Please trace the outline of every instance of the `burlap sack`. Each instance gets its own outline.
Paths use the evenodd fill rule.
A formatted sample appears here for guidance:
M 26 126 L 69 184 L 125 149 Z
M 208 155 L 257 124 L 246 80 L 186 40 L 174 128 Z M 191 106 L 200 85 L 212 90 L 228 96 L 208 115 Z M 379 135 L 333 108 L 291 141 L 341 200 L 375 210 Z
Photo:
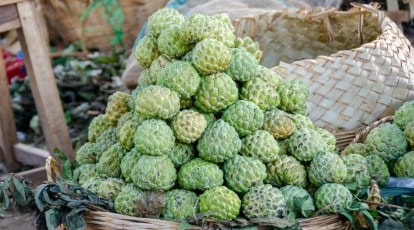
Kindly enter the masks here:
M 236 20 L 236 25 L 239 35 L 246 34 L 250 35 L 258 41 L 264 53 L 262 64 L 269 66 L 277 66 L 273 69 L 280 73 L 286 80 L 295 79 L 303 80 L 308 84 L 310 92 L 307 105 L 310 118 L 314 121 L 316 125 L 332 131 L 340 138 L 347 135 L 346 141 L 350 141 L 358 130 L 386 115 L 391 114 L 406 101 L 414 99 L 414 53 L 410 43 L 394 23 L 373 5 L 357 5 L 348 12 L 338 12 L 333 9 L 323 10 L 294 12 L 290 11 L 270 12 L 247 17 Z

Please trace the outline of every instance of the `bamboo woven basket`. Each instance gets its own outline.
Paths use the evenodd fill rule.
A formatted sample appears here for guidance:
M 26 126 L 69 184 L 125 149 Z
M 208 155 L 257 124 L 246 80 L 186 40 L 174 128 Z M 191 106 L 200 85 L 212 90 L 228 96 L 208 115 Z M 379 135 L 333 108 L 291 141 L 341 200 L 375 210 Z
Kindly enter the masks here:
M 259 42 L 260 46 L 263 51 L 262 64 L 272 68 L 287 80 L 296 79 L 303 80 L 309 87 L 309 96 L 307 104 L 309 116 L 314 122 L 316 126 L 324 128 L 332 132 L 337 138 L 338 142 L 337 146 L 341 149 L 349 143 L 361 129 L 382 117 L 390 115 L 406 101 L 414 99 L 414 53 L 410 43 L 392 20 L 385 16 L 383 12 L 378 10 L 376 4 L 368 5 L 355 4 L 350 11 L 343 12 L 332 9 L 322 9 L 294 11 L 272 11 L 255 15 L 251 15 L 234 20 L 238 35 L 249 35 Z
M 358 133 L 356 135 L 352 141 L 351 140 L 350 144 L 355 143 L 363 143 L 371 130 L 377 127 L 382 124 L 389 122 L 393 122 L 394 118 L 394 116 L 390 115 L 392 116 L 387 116 L 380 119 L 367 126 Z
M 90 206 L 87 211 L 85 211 L 84 216 L 86 224 L 86 229 L 95 230 L 134 230 L 138 229 L 147 230 L 156 230 L 179 229 L 180 224 L 176 222 L 163 220 L 159 219 L 135 217 L 111 212 L 96 206 Z M 323 215 L 305 219 L 300 219 L 298 222 L 302 230 L 347 230 L 351 229 L 350 222 L 345 219 L 345 218 L 335 214 L 331 214 L 329 215 Z M 47 178 L 49 182 L 54 182 L 56 177 L 60 175 L 60 169 L 55 159 L 50 155 L 46 160 L 45 166 L 47 174 Z M 202 229 L 214 229 L 214 223 L 208 224 L 199 227 L 189 228 L 185 230 Z M 268 229 L 267 225 L 258 225 L 258 229 Z M 64 225 L 59 227 L 64 230 Z

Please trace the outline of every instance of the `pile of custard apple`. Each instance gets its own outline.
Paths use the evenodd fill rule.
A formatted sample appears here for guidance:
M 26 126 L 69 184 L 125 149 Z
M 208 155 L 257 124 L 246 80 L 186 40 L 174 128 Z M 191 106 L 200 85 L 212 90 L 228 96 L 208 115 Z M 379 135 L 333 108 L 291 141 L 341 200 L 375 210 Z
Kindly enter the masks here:
M 402 176 L 412 176 L 414 152 L 408 152 L 408 141 L 413 148 L 414 136 L 414 103 L 409 103 L 396 115 L 395 124 L 385 124 L 372 131 L 365 143 L 349 146 L 340 156 L 335 146 L 337 140 L 331 133 L 315 126 L 307 116 L 305 103 L 308 95 L 308 88 L 303 82 L 296 80 L 286 81 L 274 72 L 259 64 L 262 53 L 257 42 L 248 37 L 236 37 L 235 30 L 227 14 L 206 15 L 195 14 L 185 19 L 177 10 L 162 8 L 148 18 L 149 33 L 138 42 L 135 51 L 136 61 L 146 69 L 140 74 L 137 88 L 130 93 L 117 92 L 109 97 L 106 112 L 94 118 L 89 127 L 88 136 L 89 141 L 77 151 L 76 160 L 79 165 L 77 181 L 81 186 L 113 202 L 116 212 L 137 217 L 136 203 L 147 190 L 165 190 L 165 205 L 162 218 L 175 220 L 189 218 L 200 213 L 210 218 L 221 220 L 231 220 L 237 217 L 252 218 L 283 217 L 290 213 L 295 213 L 297 217 L 310 217 L 315 210 L 322 209 L 324 213 L 333 213 L 349 208 L 353 199 L 352 189 L 369 185 L 371 177 L 384 186 L 390 175 L 386 164 L 394 164 L 393 168 L 396 174 Z

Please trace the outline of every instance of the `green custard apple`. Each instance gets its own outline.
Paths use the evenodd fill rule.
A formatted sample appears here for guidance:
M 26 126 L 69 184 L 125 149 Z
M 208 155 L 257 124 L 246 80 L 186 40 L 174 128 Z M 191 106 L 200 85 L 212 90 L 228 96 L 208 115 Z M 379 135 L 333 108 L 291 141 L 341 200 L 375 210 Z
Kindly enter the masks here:
M 203 114 L 193 110 L 183 110 L 178 112 L 174 118 L 172 119 L 171 126 L 175 135 L 176 139 L 181 142 L 190 144 L 196 141 L 201 137 L 205 130 L 207 126 L 207 122 Z
M 175 137 L 173 132 L 171 128 L 165 121 L 157 119 L 151 119 L 143 122 L 136 130 L 134 140 L 135 148 L 140 152 L 144 154 L 153 155 L 166 155 L 173 148 L 175 141 Z
M 156 36 L 155 38 L 153 34 L 147 34 L 141 39 L 139 41 L 135 48 L 135 57 L 139 65 L 146 68 L 150 67 L 151 63 L 160 56 L 160 53 L 158 49 L 157 41 Z
M 414 151 L 409 151 L 411 152 L 408 152 L 398 159 L 395 165 L 394 166 L 394 170 L 395 174 L 399 177 L 407 177 L 414 178 Z
M 199 198 L 200 212 L 210 217 L 220 220 L 231 220 L 237 217 L 239 213 L 241 206 L 241 201 L 237 194 L 231 190 L 224 186 L 218 186 L 208 190 L 201 194 Z
M 347 167 L 339 156 L 334 153 L 328 152 L 321 152 L 314 157 L 308 169 L 308 176 L 311 183 L 316 186 L 319 186 L 326 183 L 342 183 L 346 181 L 347 177 Z
M 263 111 L 255 104 L 249 101 L 239 100 L 227 108 L 223 114 L 222 119 L 228 123 L 236 129 L 240 136 L 245 136 L 259 129 L 263 125 L 264 115 Z
M 288 146 L 288 150 L 294 157 L 300 161 L 307 162 L 311 161 L 318 153 L 325 152 L 328 148 L 327 144 L 317 131 L 313 129 L 303 128 L 299 128 L 289 137 Z
M 231 54 L 231 59 L 229 67 L 224 71 L 228 74 L 228 75 L 232 77 L 232 79 L 236 81 L 245 82 L 257 76 L 259 72 L 259 64 L 255 57 L 245 49 L 243 48 L 232 48 L 231 50 L 230 48 Z
M 97 194 L 101 197 L 111 201 L 114 202 L 114 201 L 125 185 L 125 183 L 122 179 L 116 178 L 107 178 L 101 182 L 98 188 Z
M 278 142 L 275 140 L 271 134 L 264 130 L 257 130 L 242 139 L 241 155 L 252 157 L 256 158 L 260 160 L 264 163 L 270 162 L 276 159 L 280 150 Z
M 388 182 L 390 177 L 390 173 L 388 168 L 386 164 L 380 156 L 371 154 L 372 155 L 365 156 L 368 172 L 371 179 L 375 180 L 379 186 L 385 186 Z
M 132 181 L 132 177 L 135 175 L 131 175 L 131 173 L 133 169 L 138 162 L 140 158 L 141 158 L 143 154 L 139 152 L 138 152 L 136 148 L 134 148 L 129 152 L 122 158 L 120 166 L 121 170 L 122 176 L 126 182 L 131 183 Z
M 414 101 L 407 101 L 395 112 L 394 121 L 394 122 L 400 129 L 405 130 L 406 127 L 408 123 L 413 122 L 414 122 Z
M 192 55 L 192 63 L 197 70 L 203 75 L 209 75 L 223 71 L 228 68 L 231 62 L 231 53 L 228 47 L 223 43 L 215 39 L 211 38 L 207 38 L 197 43 L 193 50 Z
M 127 150 L 122 147 L 119 143 L 112 145 L 109 149 L 102 153 L 102 155 L 98 162 L 96 166 L 96 170 L 100 176 L 104 178 L 113 177 L 120 177 L 121 175 L 121 169 L 120 165 L 123 158 L 126 154 Z
M 189 190 L 199 190 L 203 191 L 222 185 L 224 181 L 223 178 L 223 173 L 220 168 L 216 164 L 203 160 L 200 158 L 195 158 L 182 165 L 178 173 L 178 183 L 180 187 Z
M 319 187 L 315 194 L 315 204 L 317 209 L 323 209 L 323 213 L 336 213 L 346 209 L 350 207 L 353 199 L 351 192 L 344 186 L 340 184 L 332 183 L 326 183 Z
M 180 14 L 177 10 L 170 8 L 161 8 L 152 14 L 148 18 L 148 28 L 151 33 L 152 34 L 156 37 L 160 36 L 160 35 L 163 31 L 167 29 L 175 26 L 179 26 L 185 21 L 184 16 Z
M 171 118 L 179 111 L 180 107 L 180 98 L 178 93 L 168 88 L 162 86 L 156 85 L 152 85 L 144 88 L 139 92 L 136 98 L 135 103 L 135 110 L 137 113 L 145 118 L 154 118 L 167 119 Z
M 281 188 L 280 189 L 286 201 L 286 205 L 287 209 L 294 213 L 296 217 L 300 217 L 301 216 L 306 218 L 310 218 L 315 211 L 315 209 L 314 202 L 312 197 L 305 189 L 298 187 L 290 185 L 288 185 Z
M 127 215 L 132 216 L 138 216 L 139 214 L 136 209 L 137 209 L 137 202 L 143 197 L 144 193 L 144 192 L 135 187 L 133 184 L 126 184 L 121 190 L 118 194 L 114 201 L 114 208 L 116 212 Z
M 273 137 L 277 140 L 282 140 L 287 138 L 291 136 L 296 129 L 296 128 L 295 124 L 291 118 L 289 118 L 288 114 L 283 111 L 278 109 L 273 109 L 275 110 L 268 111 L 264 113 L 264 121 L 263 126 L 262 128 L 268 132 L 273 135 Z
M 304 188 L 307 184 L 307 173 L 304 166 L 292 156 L 283 155 L 283 156 L 278 157 L 273 161 L 267 164 L 267 177 L 265 182 L 271 184 L 275 186 L 280 187 L 284 185 L 292 185 Z
M 254 103 L 259 106 L 263 110 L 271 110 L 277 108 L 280 102 L 279 94 L 270 83 L 266 82 L 259 78 L 256 77 L 244 83 L 240 94 L 240 98 L 244 100 L 250 101 Z
M 191 191 L 180 189 L 174 189 L 165 193 L 166 204 L 165 208 L 162 214 L 164 218 L 173 220 L 177 220 L 189 218 L 194 216 L 198 211 L 198 198 L 197 194 Z

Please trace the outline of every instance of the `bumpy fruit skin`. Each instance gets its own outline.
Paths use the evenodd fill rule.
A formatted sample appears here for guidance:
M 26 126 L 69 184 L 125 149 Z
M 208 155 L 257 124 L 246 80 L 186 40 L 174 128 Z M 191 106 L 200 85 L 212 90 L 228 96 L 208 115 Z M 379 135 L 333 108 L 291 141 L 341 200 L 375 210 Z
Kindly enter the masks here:
M 122 147 L 119 143 L 112 145 L 109 149 L 102 153 L 102 155 L 97 164 L 96 169 L 96 170 L 100 176 L 104 178 L 113 177 L 120 177 L 121 175 L 121 167 L 120 167 L 122 159 L 126 154 L 127 150 L 123 148 Z
M 282 193 L 279 189 L 268 184 L 261 184 L 252 187 L 243 197 L 242 200 L 242 211 L 247 218 L 254 218 L 277 217 L 283 217 L 285 210 L 286 206 L 286 202 L 284 197 Z
M 341 155 L 356 154 L 364 156 L 366 156 L 370 154 L 369 146 L 363 143 L 352 143 L 347 146 L 342 150 Z
M 239 213 L 241 206 L 241 201 L 237 194 L 231 190 L 224 186 L 218 186 L 204 192 L 199 198 L 200 210 L 201 213 L 208 215 L 219 220 L 231 220 L 235 218 Z
M 88 131 L 88 138 L 89 142 L 95 142 L 98 137 L 105 131 L 111 127 L 112 125 L 108 120 L 106 116 L 107 115 L 101 114 L 96 117 L 92 119 L 91 123 L 89 124 Z
M 372 179 L 373 179 L 377 182 L 379 186 L 385 186 L 388 182 L 390 177 L 390 173 L 386 164 L 380 156 L 371 154 L 372 155 L 365 156 L 368 172 L 371 178 Z
M 265 112 L 264 114 L 264 118 L 263 129 L 270 133 L 277 140 L 282 140 L 287 138 L 291 135 L 292 135 L 296 128 L 294 123 L 284 111 L 276 109 L 273 109 L 275 110 Z
M 276 159 L 278 155 L 280 149 L 278 143 L 271 134 L 264 130 L 257 130 L 242 139 L 242 144 L 241 153 L 242 155 L 256 158 L 260 160 L 264 163 L 268 163 Z
M 315 210 L 314 202 L 312 197 L 305 189 L 298 187 L 290 185 L 288 185 L 281 188 L 280 189 L 286 201 L 286 207 L 296 215 L 296 217 L 302 216 L 307 218 L 311 217 Z M 295 200 L 301 200 L 304 202 L 300 204 L 299 203 L 295 203 Z M 302 211 L 300 211 L 304 209 L 301 207 L 306 207 L 306 210 Z
M 224 165 L 224 175 L 227 186 L 234 191 L 238 193 L 243 193 L 248 191 L 255 184 L 263 182 L 267 175 L 266 172 L 266 166 L 259 160 L 255 158 L 236 155 L 235 157 L 227 161 Z
M 336 139 L 334 135 L 328 131 L 322 128 L 316 128 L 315 130 L 319 133 L 326 143 L 327 145 L 327 150 L 332 152 L 335 151 L 336 147 Z
M 100 155 L 101 154 L 99 151 L 95 143 L 91 143 L 89 142 L 87 143 L 86 143 L 82 146 L 79 149 L 76 153 L 76 162 L 78 162 L 80 164 L 93 164 L 97 162 L 98 159 L 99 161 Z
M 300 187 L 304 188 L 307 184 L 307 174 L 304 166 L 292 156 L 283 155 L 283 156 L 278 157 L 273 161 L 267 164 L 267 177 L 265 182 L 271 184 L 275 186 L 280 187 L 284 185 L 291 185 Z
M 181 61 L 190 62 L 191 64 L 192 60 L 192 50 L 188 51 L 181 59 Z
M 118 178 L 108 178 L 104 180 L 103 180 L 99 186 L 97 193 L 99 196 L 114 202 L 115 199 L 121 191 L 124 186 L 125 186 L 125 182 L 122 180 Z
M 315 126 L 311 119 L 305 116 L 306 115 L 298 114 L 288 114 L 289 118 L 291 118 L 294 123 L 296 127 L 296 129 L 305 128 L 311 129 L 315 129 Z
M 224 43 L 228 47 L 234 47 L 235 35 L 234 28 L 228 15 L 223 14 L 219 14 L 210 16 L 199 14 L 194 14 L 185 21 L 182 26 L 182 36 L 185 41 L 190 44 L 194 44 L 208 38 L 213 38 Z
M 185 98 L 189 98 L 195 94 L 200 84 L 201 79 L 198 73 L 194 67 L 188 62 L 180 61 L 176 61 L 169 64 L 163 69 L 161 71 L 158 76 L 157 81 L 157 85 L 162 85 L 171 89 L 178 93 Z
M 287 112 L 303 114 L 303 115 L 307 114 L 306 107 L 306 102 L 309 91 L 307 86 L 304 82 L 297 80 L 293 80 L 283 83 L 285 84 L 280 84 L 277 90 L 280 96 L 280 103 L 279 107 L 283 110 Z
M 171 161 L 167 156 L 153 156 L 143 155 L 138 162 L 134 167 L 131 173 L 134 185 L 143 190 L 160 189 L 166 191 L 170 189 L 174 186 L 177 175 L 174 165 Z
M 316 155 L 313 159 L 308 170 L 308 174 L 310 182 L 315 186 L 319 186 L 326 183 L 343 183 L 347 178 L 347 168 L 340 157 L 334 153 L 328 152 L 323 152 Z
M 104 131 L 96 140 L 96 146 L 101 154 L 101 156 L 103 152 L 107 150 L 113 145 L 117 143 L 118 143 L 118 134 L 115 128 L 109 128 L 109 129 Z
M 173 59 L 172 59 L 166 55 L 164 55 L 164 54 L 160 56 L 152 62 L 149 68 L 150 76 L 152 80 L 153 83 L 154 81 L 154 86 L 157 82 L 159 73 L 169 64 L 173 62 Z
M 142 197 L 145 193 L 143 192 L 137 188 L 132 184 L 126 184 L 118 194 L 114 202 L 114 208 L 116 212 L 127 215 L 132 216 L 138 216 L 138 213 L 136 209 L 137 203 Z
M 222 115 L 222 119 L 234 127 L 240 136 L 245 136 L 257 130 L 263 125 L 264 115 L 263 111 L 255 104 L 249 101 L 239 100 L 232 105 L 228 107 Z
M 160 53 L 158 49 L 157 42 L 156 38 L 151 34 L 147 34 L 140 40 L 135 48 L 135 57 L 138 63 L 142 66 L 146 68 L 149 68 L 152 62 L 160 56 Z
M 142 156 L 143 155 L 139 152 L 138 152 L 136 148 L 134 148 L 129 152 L 122 158 L 120 166 L 122 174 L 122 176 L 126 182 L 131 183 L 132 181 L 132 177 L 135 175 L 131 175 L 132 170 Z
M 98 191 L 99 187 L 102 182 L 102 179 L 100 177 L 96 176 L 90 176 L 85 182 L 81 184 L 81 187 L 90 191 L 96 194 Z
M 192 107 L 193 107 L 194 103 L 194 98 L 192 97 L 188 98 L 180 97 L 180 108 L 181 110 L 188 109 Z
M 130 97 L 130 95 L 126 93 L 118 91 L 113 94 L 109 96 L 107 105 L 105 113 L 109 122 L 111 122 L 113 126 L 116 126 L 119 118 L 125 113 L 129 111 L 129 107 L 128 104 Z
M 242 37 L 236 37 L 235 43 L 235 47 L 237 48 L 241 47 L 245 49 L 254 56 L 257 61 L 261 61 L 260 60 L 262 56 L 262 52 L 259 47 L 259 43 L 258 42 L 254 42 L 250 37 L 246 37 L 240 38 Z
M 137 82 L 139 86 L 145 86 L 152 85 L 156 84 L 155 78 L 154 80 L 151 76 L 150 71 L 149 69 L 144 69 L 139 75 L 138 80 Z
M 413 122 L 414 122 L 414 101 L 407 101 L 409 102 L 405 102 L 395 113 L 394 122 L 400 129 L 405 130 L 406 127 L 408 123 Z
M 186 53 L 191 49 L 191 46 L 190 46 L 184 42 L 180 33 L 180 26 L 175 25 L 170 27 L 163 30 L 158 38 L 158 47 L 159 51 L 171 57 L 175 57 L 177 58 L 182 56 Z
M 176 168 L 180 167 L 182 165 L 195 157 L 195 150 L 193 145 L 176 142 L 172 150 L 167 153 L 168 156 Z
M 230 159 L 234 157 L 241 149 L 242 143 L 236 131 L 233 127 L 223 120 L 219 118 L 214 124 L 207 128 L 201 138 L 198 140 L 197 149 L 199 153 L 199 156 L 205 160 L 216 163 L 220 163 Z
M 203 133 L 207 126 L 207 122 L 204 116 L 200 113 L 196 111 L 192 110 L 183 110 L 178 112 L 176 116 L 173 118 L 171 126 L 178 141 L 185 143 L 192 143 L 199 139 Z
M 409 122 L 411 123 L 408 123 L 404 131 L 404 134 L 412 150 L 413 149 L 414 151 L 414 122 Z
M 241 90 L 241 94 L 240 95 L 241 99 L 250 101 L 254 103 L 259 106 L 263 110 L 270 110 L 274 109 L 279 105 L 280 101 L 279 95 L 275 89 L 268 83 L 264 81 L 259 78 L 253 78 L 246 82 L 245 82 Z
M 161 8 L 152 14 L 148 19 L 148 27 L 151 33 L 156 37 L 158 37 L 165 29 L 170 28 L 173 26 L 180 26 L 185 20 L 184 18 L 177 10 L 169 8 Z
M 75 169 L 74 174 L 78 173 L 77 181 L 79 185 L 83 185 L 86 181 L 93 177 L 99 177 L 98 173 L 96 171 L 96 164 L 82 164 L 77 168 Z
M 177 220 L 189 218 L 195 215 L 193 214 L 198 212 L 198 208 L 197 204 L 198 202 L 198 198 L 197 194 L 191 191 L 180 189 L 174 189 L 165 193 L 165 199 L 166 201 L 165 208 L 162 214 L 166 219 Z
M 324 213 L 336 213 L 343 210 L 348 208 L 351 205 L 353 197 L 350 191 L 344 186 L 340 184 L 332 183 L 328 183 L 323 185 L 315 192 L 315 204 L 318 210 L 324 208 Z
M 243 48 L 232 48 L 231 51 L 231 59 L 229 67 L 224 71 L 228 74 L 228 75 L 232 77 L 233 80 L 243 82 L 247 81 L 257 76 L 259 72 L 259 64 L 255 57 Z
M 130 109 L 130 113 L 135 114 L 139 114 L 135 112 L 135 102 L 138 95 L 143 89 L 147 87 L 148 86 L 138 86 L 133 90 L 132 90 L 130 99 L 128 105 Z M 155 81 L 154 85 L 156 83 Z
M 398 159 L 395 165 L 394 166 L 394 170 L 395 174 L 399 177 L 407 177 L 414 178 L 414 151 L 409 151 L 411 152 L 408 152 Z
M 223 173 L 217 165 L 203 160 L 200 158 L 196 158 L 189 161 L 182 166 L 181 167 L 178 173 L 178 182 L 181 187 L 187 190 L 200 190 L 204 191 L 223 184 L 224 180 L 223 179 Z
M 132 114 L 134 113 L 128 112 L 127 112 L 123 114 L 118 120 L 116 127 L 115 127 L 118 133 L 119 136 L 119 132 L 123 125 L 128 121 L 132 120 L 133 115 Z M 128 103 L 129 104 L 130 100 Z
M 135 103 L 135 110 L 137 113 L 145 118 L 156 118 L 167 119 L 171 118 L 179 111 L 180 107 L 180 98 L 178 93 L 168 88 L 162 86 L 156 85 L 152 85 L 146 87 L 139 92 L 136 98 Z
M 397 125 L 389 123 L 384 123 L 375 128 L 371 130 L 367 137 L 365 142 L 368 146 L 372 147 L 372 154 L 378 155 L 387 163 L 391 161 L 396 160 L 405 153 L 407 152 L 408 144 L 403 132 Z
M 356 183 L 357 186 L 360 187 L 368 186 L 370 182 L 370 177 L 368 171 L 367 163 L 365 159 L 362 155 L 354 154 L 350 154 L 346 155 L 340 156 L 347 168 L 347 177 L 345 181 L 345 183 Z
M 140 152 L 144 154 L 153 155 L 166 155 L 173 147 L 175 142 L 175 138 L 174 134 L 172 130 L 165 121 L 157 119 L 151 119 L 143 122 L 137 129 L 135 133 L 134 144 L 135 142 L 135 148 Z
M 195 95 L 195 106 L 203 112 L 209 113 L 213 113 L 217 112 L 226 108 L 238 100 L 238 88 L 235 82 L 231 78 L 231 77 L 223 73 L 220 73 L 212 75 L 203 77 L 201 81 L 200 87 Z
M 266 67 L 259 65 L 259 72 L 257 76 L 259 78 L 269 84 L 275 89 L 277 89 L 279 85 L 284 83 L 284 81 L 277 73 Z
M 130 150 L 134 147 L 134 138 L 137 127 L 138 129 L 139 124 L 134 122 L 131 120 L 128 121 L 127 120 L 120 130 L 118 135 L 119 139 L 119 142 L 125 149 Z
M 193 50 L 192 57 L 192 62 L 194 66 L 201 74 L 205 75 L 209 75 L 220 72 L 224 70 L 229 67 L 231 60 L 231 53 L 228 47 L 223 43 L 215 39 L 208 38 L 203 40 L 196 45 Z
M 318 154 L 327 150 L 327 145 L 323 139 L 316 130 L 304 128 L 298 128 L 290 137 L 288 143 L 288 150 L 294 157 L 300 161 L 308 162 L 312 160 L 314 156 Z

